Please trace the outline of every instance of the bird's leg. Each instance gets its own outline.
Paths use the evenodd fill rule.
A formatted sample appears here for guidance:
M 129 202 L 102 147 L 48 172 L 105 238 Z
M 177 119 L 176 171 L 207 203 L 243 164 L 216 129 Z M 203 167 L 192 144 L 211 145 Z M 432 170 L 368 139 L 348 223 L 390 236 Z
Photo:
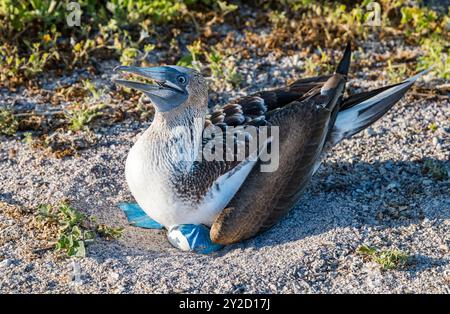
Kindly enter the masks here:
M 130 224 L 134 226 L 149 229 L 162 229 L 164 226 L 149 217 L 138 204 L 134 203 L 123 203 L 119 205 L 125 214 Z
M 203 225 L 187 224 L 183 224 L 181 225 L 175 225 L 169 228 L 168 233 L 168 239 L 171 244 L 175 247 L 181 250 L 186 251 L 191 251 L 196 253 L 205 254 L 209 254 L 221 249 L 225 246 L 219 244 L 213 243 L 210 238 L 210 232 L 209 228 Z

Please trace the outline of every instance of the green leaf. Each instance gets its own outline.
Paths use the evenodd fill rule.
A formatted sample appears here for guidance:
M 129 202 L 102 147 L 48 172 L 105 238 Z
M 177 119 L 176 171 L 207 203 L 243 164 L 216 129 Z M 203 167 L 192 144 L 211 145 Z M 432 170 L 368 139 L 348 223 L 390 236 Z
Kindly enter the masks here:
M 365 245 L 362 245 L 362 246 L 358 248 L 358 253 L 365 255 L 374 255 L 377 251 L 377 249 L 376 248 Z

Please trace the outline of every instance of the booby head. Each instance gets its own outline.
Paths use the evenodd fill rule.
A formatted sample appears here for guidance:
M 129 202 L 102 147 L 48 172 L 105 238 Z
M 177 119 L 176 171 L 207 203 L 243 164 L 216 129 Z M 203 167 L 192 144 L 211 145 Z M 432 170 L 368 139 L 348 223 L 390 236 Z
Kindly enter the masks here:
M 198 72 L 192 69 L 180 66 L 137 67 L 133 66 L 119 66 L 114 69 L 115 72 L 128 73 L 137 75 L 155 82 L 155 84 L 149 84 L 141 82 L 119 79 L 113 79 L 113 82 L 126 87 L 135 89 L 143 92 L 148 96 L 159 112 L 168 112 L 176 108 L 189 101 L 194 105 L 204 107 L 207 103 L 207 85 L 202 75 Z

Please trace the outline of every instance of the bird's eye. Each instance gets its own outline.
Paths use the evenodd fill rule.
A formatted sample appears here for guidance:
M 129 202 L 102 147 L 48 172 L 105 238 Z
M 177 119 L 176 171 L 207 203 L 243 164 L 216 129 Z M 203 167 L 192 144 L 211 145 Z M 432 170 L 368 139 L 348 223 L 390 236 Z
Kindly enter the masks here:
M 186 78 L 183 76 L 178 76 L 177 81 L 178 79 L 178 82 L 184 85 L 186 82 Z

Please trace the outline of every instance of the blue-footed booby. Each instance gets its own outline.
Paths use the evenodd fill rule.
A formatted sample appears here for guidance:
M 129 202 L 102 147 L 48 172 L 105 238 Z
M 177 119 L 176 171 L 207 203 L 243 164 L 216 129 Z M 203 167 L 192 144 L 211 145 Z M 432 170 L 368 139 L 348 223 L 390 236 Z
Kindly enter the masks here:
M 171 243 L 183 250 L 196 250 L 192 239 L 201 239 L 202 244 L 200 252 L 209 252 L 225 245 L 248 239 L 270 228 L 294 206 L 329 148 L 359 132 L 379 119 L 401 98 L 417 79 L 419 74 L 400 83 L 344 97 L 351 56 L 351 48 L 348 44 L 334 74 L 300 79 L 285 87 L 255 93 L 209 112 L 207 83 L 201 74 L 194 69 L 178 66 L 141 67 L 123 66 L 116 67 L 117 72 L 140 76 L 156 83 L 152 84 L 124 79 L 114 79 L 115 83 L 141 91 L 150 98 L 155 107 L 155 115 L 152 123 L 130 150 L 126 163 L 126 180 L 133 195 L 139 205 L 150 218 L 168 230 Z M 262 171 L 262 155 L 264 151 L 275 150 L 275 144 L 277 149 L 277 168 L 272 171 Z M 250 142 L 260 135 L 262 128 L 273 130 L 275 126 L 277 132 L 268 131 L 269 135 L 252 146 Z M 218 155 L 227 158 L 207 158 L 208 146 L 213 143 L 213 153 L 222 150 Z M 212 126 L 223 134 L 205 135 Z M 243 158 L 237 158 L 237 147 L 244 148 Z M 231 145 L 226 146 L 229 135 L 231 129 Z

